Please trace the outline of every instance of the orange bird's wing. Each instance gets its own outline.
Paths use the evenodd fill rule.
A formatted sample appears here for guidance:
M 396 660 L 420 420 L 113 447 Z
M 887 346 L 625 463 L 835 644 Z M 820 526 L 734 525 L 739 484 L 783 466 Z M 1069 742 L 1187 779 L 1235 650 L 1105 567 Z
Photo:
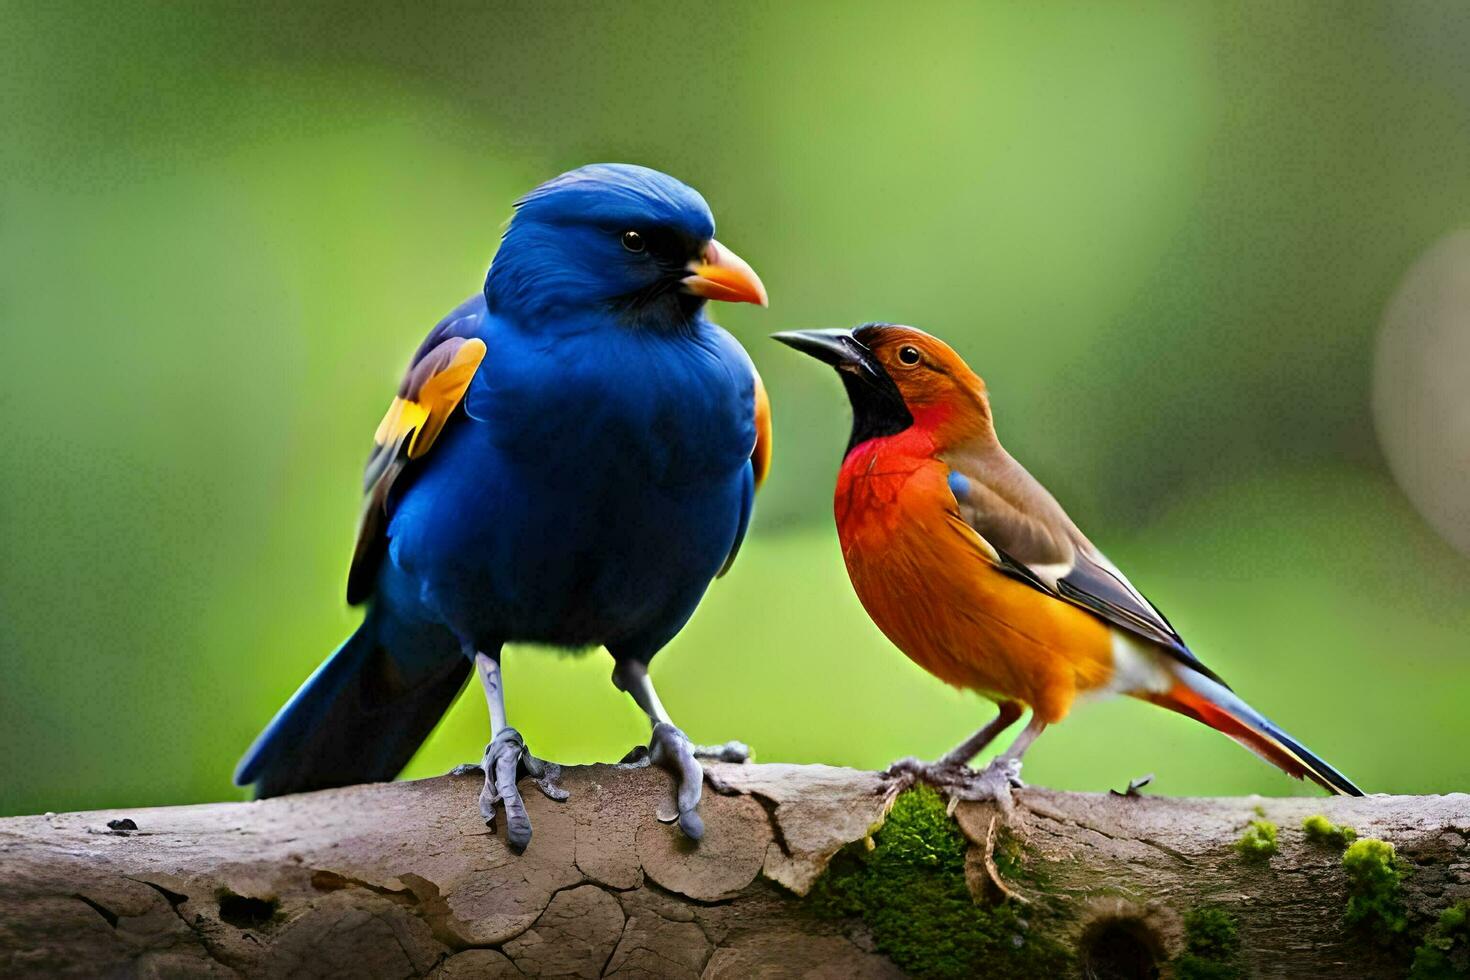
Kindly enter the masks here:
M 1117 627 L 1159 646 L 1180 662 L 1223 685 L 1223 681 L 1193 654 L 1165 617 L 1075 525 L 1048 491 L 997 443 L 983 450 L 983 458 L 975 454 L 959 455 L 947 461 L 951 469 L 949 484 L 962 518 L 995 550 L 998 563 L 1008 572 L 1055 597 L 1084 608 Z
M 388 514 L 389 494 L 397 478 L 412 461 L 424 457 L 454 415 L 487 350 L 483 340 L 454 332 L 471 318 L 445 321 L 430 334 L 416 353 L 389 408 L 374 434 L 374 447 L 364 472 L 365 499 L 348 579 L 347 597 L 349 604 L 358 604 L 370 596 L 386 542 L 385 530 Z

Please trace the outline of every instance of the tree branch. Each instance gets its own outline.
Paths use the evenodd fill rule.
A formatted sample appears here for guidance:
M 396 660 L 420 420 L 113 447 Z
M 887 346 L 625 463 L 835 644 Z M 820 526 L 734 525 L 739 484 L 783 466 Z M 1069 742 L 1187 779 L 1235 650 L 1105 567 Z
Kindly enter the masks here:
M 1470 896 L 1470 796 L 1356 799 L 1164 799 L 1021 790 L 1009 815 L 988 804 L 960 803 L 949 821 L 933 792 L 916 792 L 891 812 L 896 788 L 877 774 L 822 766 L 711 765 L 704 841 L 696 847 L 654 816 L 672 794 L 671 780 L 658 770 L 613 766 L 568 767 L 566 804 L 527 794 L 535 835 L 526 853 L 516 857 L 478 818 L 476 777 L 370 785 L 265 801 L 0 819 L 0 976 L 353 976 L 461 978 L 527 975 L 693 977 L 800 976 L 1025 975 L 1043 961 L 1104 975 L 1190 974 L 1203 963 L 1237 976 L 1403 976 L 1418 939 L 1444 907 Z M 1403 885 L 1379 897 L 1403 910 L 1401 930 L 1386 919 L 1344 923 L 1349 894 L 1364 886 L 1343 868 L 1341 839 L 1308 840 L 1302 821 L 1315 813 L 1396 846 Z M 1277 854 L 1242 855 L 1234 845 L 1255 819 L 1277 825 Z M 963 909 L 944 905 L 957 874 Z

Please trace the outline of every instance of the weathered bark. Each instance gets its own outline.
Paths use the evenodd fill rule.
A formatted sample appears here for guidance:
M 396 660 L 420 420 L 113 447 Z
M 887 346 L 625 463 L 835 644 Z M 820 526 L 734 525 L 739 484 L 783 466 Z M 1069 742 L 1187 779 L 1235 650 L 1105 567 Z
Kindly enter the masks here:
M 571 799 L 562 805 L 527 793 L 536 836 L 520 857 L 479 820 L 474 777 L 364 786 L 266 801 L 0 819 L 0 976 L 340 976 L 465 978 L 527 975 L 593 977 L 903 976 L 861 919 L 818 914 L 808 893 L 838 849 L 871 840 L 892 800 L 892 786 L 876 774 L 821 766 L 715 765 L 702 810 L 709 832 L 696 847 L 654 816 L 669 804 L 670 780 L 660 771 L 614 766 L 572 767 L 564 772 Z M 1317 813 L 1393 844 L 1412 867 L 1402 894 L 1414 932 L 1447 904 L 1470 896 L 1470 796 L 1345 799 L 1191 799 L 1129 798 L 1027 789 L 1007 817 L 988 805 L 963 803 L 953 813 L 970 844 L 965 873 L 981 909 L 1008 902 L 1026 908 L 1027 928 L 1055 939 L 1078 967 L 1106 972 L 1108 956 L 1167 974 L 1184 945 L 1183 916 L 1202 905 L 1225 909 L 1237 924 L 1247 976 L 1402 976 L 1406 952 L 1342 925 L 1348 885 L 1337 851 L 1304 840 L 1302 818 Z M 1268 861 L 1247 861 L 1232 847 L 1258 808 L 1280 827 L 1280 853 Z M 109 828 L 125 818 L 137 829 Z

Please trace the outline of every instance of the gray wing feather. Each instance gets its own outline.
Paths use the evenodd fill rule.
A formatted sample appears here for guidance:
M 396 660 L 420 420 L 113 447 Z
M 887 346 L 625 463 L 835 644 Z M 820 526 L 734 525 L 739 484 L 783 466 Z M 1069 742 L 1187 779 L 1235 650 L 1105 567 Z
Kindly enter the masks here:
M 1194 655 L 1161 612 L 1083 535 L 1048 491 L 996 443 L 981 454 L 951 458 L 950 488 L 955 497 L 959 515 L 996 552 L 1002 570 L 1052 596 L 1083 607 L 1113 625 L 1160 646 L 1180 662 L 1224 685 L 1223 681 Z

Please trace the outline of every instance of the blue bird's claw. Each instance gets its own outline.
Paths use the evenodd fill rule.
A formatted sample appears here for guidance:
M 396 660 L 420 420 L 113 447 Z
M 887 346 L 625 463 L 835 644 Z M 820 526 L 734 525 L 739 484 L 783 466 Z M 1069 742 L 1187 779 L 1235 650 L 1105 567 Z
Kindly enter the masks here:
M 678 821 L 680 828 L 689 839 L 696 841 L 701 840 L 704 834 L 704 825 L 702 819 L 696 811 L 690 811 L 685 813 L 681 813 Z
M 530 754 L 520 733 L 515 728 L 507 727 L 496 734 L 486 748 L 481 768 L 484 773 L 484 782 L 479 799 L 480 812 L 487 825 L 493 827 L 496 817 L 496 803 L 501 804 L 504 810 L 507 843 L 514 852 L 522 853 L 529 844 L 532 834 L 531 823 L 517 784 L 521 774 L 528 775 L 545 796 L 556 801 L 564 801 L 570 794 L 559 784 L 560 766 L 536 758 Z M 457 767 L 457 772 L 470 767 Z
M 711 761 L 734 763 L 742 764 L 750 761 L 753 757 L 753 752 L 747 744 L 737 740 L 732 740 L 719 745 L 710 746 L 702 745 L 693 745 L 693 753 L 696 758 Z
M 694 747 L 684 733 L 672 724 L 661 722 L 654 727 L 650 740 L 648 758 L 652 763 L 669 771 L 677 781 L 676 795 L 677 815 L 659 814 L 661 820 L 677 819 L 681 831 L 692 840 L 700 840 L 704 832 L 703 822 L 697 812 L 702 793 L 703 770 L 694 753 Z
M 527 752 L 522 759 L 525 770 L 539 790 L 548 798 L 558 802 L 563 802 L 569 798 L 569 791 L 560 785 L 561 765 L 535 758 Z
M 648 746 L 642 745 L 636 745 L 620 760 L 619 764 L 636 767 L 643 767 L 648 765 L 649 761 L 649 750 Z

